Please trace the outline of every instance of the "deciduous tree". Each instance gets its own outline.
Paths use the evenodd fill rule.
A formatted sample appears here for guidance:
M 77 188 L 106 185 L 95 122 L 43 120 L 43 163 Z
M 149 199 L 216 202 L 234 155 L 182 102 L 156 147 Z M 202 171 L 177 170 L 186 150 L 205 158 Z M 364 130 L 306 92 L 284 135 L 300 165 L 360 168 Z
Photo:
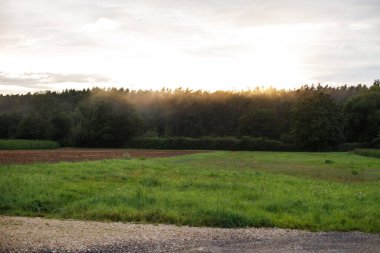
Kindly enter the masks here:
M 328 95 L 318 91 L 306 92 L 302 94 L 295 106 L 292 115 L 292 125 L 291 134 L 293 137 L 296 144 L 302 147 L 318 150 L 322 150 L 331 147 L 333 147 L 343 141 L 342 122 L 341 114 L 338 107 Z

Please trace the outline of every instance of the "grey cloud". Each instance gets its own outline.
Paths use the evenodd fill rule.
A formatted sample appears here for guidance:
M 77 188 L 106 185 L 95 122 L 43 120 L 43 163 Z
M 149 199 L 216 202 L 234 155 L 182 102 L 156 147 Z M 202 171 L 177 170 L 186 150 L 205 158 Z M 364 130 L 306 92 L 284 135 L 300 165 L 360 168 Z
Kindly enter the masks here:
M 248 45 L 244 44 L 227 44 L 225 45 L 216 45 L 191 49 L 187 49 L 183 50 L 185 52 L 198 57 L 211 57 L 215 58 L 216 57 L 229 58 L 238 57 L 242 55 L 247 52 L 250 48 Z
M 380 1 L 362 0 L 337 0 L 333 1 L 329 0 L 310 1 L 300 0 L 283 1 L 275 0 L 197 0 L 190 1 L 186 0 L 163 0 L 159 1 L 151 0 L 143 1 L 129 1 L 123 5 L 131 8 L 119 8 L 126 13 L 134 14 L 130 10 L 136 7 L 137 3 L 146 5 L 157 15 L 166 18 L 172 14 L 180 16 L 190 16 L 215 23 L 228 23 L 238 25 L 259 25 L 283 23 L 314 22 L 326 22 L 340 20 L 366 20 L 378 17 L 378 12 L 380 5 Z M 140 20 L 143 19 L 149 20 L 149 16 L 140 16 Z M 118 4 L 121 1 L 111 1 Z
M 233 1 L 221 0 L 195 0 L 191 1 L 183 0 L 152 0 L 138 1 L 134 0 L 126 1 L 114 0 L 105 2 L 84 0 L 85 1 L 55 1 L 53 5 L 47 0 L 26 1 L 16 0 L 1 0 L 9 11 L 3 10 L 0 24 L 6 22 L 7 30 L 17 35 L 22 35 L 31 39 L 35 38 L 39 39 L 48 37 L 52 38 L 49 43 L 67 46 L 72 46 L 78 44 L 91 46 L 101 46 L 101 42 L 95 41 L 85 34 L 71 31 L 79 26 L 93 22 L 102 17 L 113 19 L 121 24 L 121 29 L 126 33 L 133 32 L 160 39 L 175 39 L 189 38 L 197 36 L 203 37 L 212 36 L 211 31 L 205 29 L 204 25 L 226 24 L 238 27 L 273 24 L 319 22 L 331 22 L 358 21 L 365 20 L 371 23 L 379 21 L 378 12 L 380 5 L 380 1 L 361 0 L 341 0 L 333 1 L 329 0 L 311 1 L 297 0 L 289 1 L 267 0 L 237 0 Z M 2 45 L 12 42 L 3 38 Z M 50 14 L 46 16 L 43 12 Z
M 247 9 L 235 17 L 238 24 L 243 25 L 258 25 L 273 24 L 296 23 L 307 23 L 311 22 L 315 23 L 338 22 L 346 22 L 375 19 L 379 20 L 377 13 L 380 7 L 380 3 L 375 1 L 344 1 L 340 0 L 336 1 L 325 0 L 315 1 L 306 1 L 302 0 L 284 1 L 268 0 L 270 1 L 255 1 L 256 3 L 261 2 L 265 8 L 259 12 L 253 12 Z
M 124 26 L 147 23 L 151 25 L 160 24 L 160 20 L 173 21 L 172 26 L 178 25 L 176 18 L 186 15 L 215 22 L 228 22 L 242 24 L 278 23 L 291 22 L 306 22 L 316 20 L 330 20 L 338 18 L 346 18 L 359 20 L 377 17 L 380 1 L 361 0 L 338 0 L 334 1 L 328 0 L 313 1 L 295 0 L 289 1 L 267 0 L 236 0 L 232 1 L 200 0 L 168 0 L 122 1 L 114 0 L 105 2 L 99 1 L 54 1 L 54 4 L 47 0 L 24 1 L 16 0 L 3 1 L 7 8 L 12 7 L 10 12 L 3 11 L 4 19 L 11 24 L 15 21 L 14 25 L 38 26 L 43 25 L 44 29 L 54 31 L 65 23 L 56 20 L 64 21 L 79 16 L 81 21 L 94 21 L 103 16 L 125 21 Z M 43 10 L 54 15 L 40 15 Z M 20 6 L 24 8 L 17 11 Z M 39 32 L 36 28 L 33 32 Z M 27 13 L 28 18 L 24 19 Z
M 19 55 L 39 54 L 54 55 L 58 53 L 69 53 L 75 55 L 94 47 L 114 49 L 102 38 L 83 33 L 79 30 L 83 25 L 90 24 L 103 17 L 111 19 L 120 23 L 120 32 L 124 34 L 142 36 L 153 43 L 158 42 L 172 43 L 173 47 L 196 57 L 232 57 L 241 55 L 254 45 L 254 40 L 250 45 L 230 44 L 213 31 L 216 26 L 227 27 L 231 34 L 241 28 L 267 25 L 304 23 L 321 24 L 336 23 L 336 28 L 325 28 L 320 32 L 324 35 L 307 45 L 311 52 L 305 66 L 321 74 L 316 77 L 321 81 L 325 78 L 333 78 L 335 71 L 337 79 L 346 74 L 354 79 L 355 67 L 360 78 L 371 78 L 378 69 L 377 65 L 380 54 L 380 15 L 380 0 L 320 0 L 316 1 L 298 0 L 172 0 L 114 0 L 104 1 L 82 0 L 55 0 L 0 0 L 0 62 L 2 52 L 10 52 Z M 67 82 L 106 82 L 110 80 L 106 77 L 89 75 L 67 75 L 41 72 L 13 77 L 5 73 L 0 73 L 0 84 L 15 84 L 27 87 Z M 350 29 L 350 24 L 363 23 L 368 25 L 368 29 Z M 185 46 L 177 42 L 185 41 Z
M 373 83 L 373 81 L 380 78 L 380 65 L 373 66 L 353 67 L 339 67 L 333 71 L 326 70 L 312 77 L 316 80 L 320 80 L 331 81 L 342 84 L 344 83 L 354 85 L 360 83 L 369 85 Z
M 99 83 L 108 82 L 111 80 L 105 76 L 97 75 L 73 74 L 47 73 L 49 72 L 38 72 L 36 73 L 26 72 L 21 75 L 13 76 L 8 73 L 0 72 L 0 85 L 15 85 L 24 87 L 37 88 L 48 88 L 50 84 L 65 83 L 70 83 L 68 82 L 77 83 Z

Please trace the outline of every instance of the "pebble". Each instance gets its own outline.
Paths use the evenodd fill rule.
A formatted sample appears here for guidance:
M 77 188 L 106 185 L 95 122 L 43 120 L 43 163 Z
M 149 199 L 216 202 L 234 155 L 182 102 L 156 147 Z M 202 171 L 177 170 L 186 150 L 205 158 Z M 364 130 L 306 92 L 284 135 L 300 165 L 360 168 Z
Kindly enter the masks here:
M 295 252 L 299 253 L 310 252 L 369 252 L 380 253 L 380 234 L 368 234 L 360 232 L 311 232 L 307 231 L 273 228 L 249 228 L 231 229 L 167 225 L 163 224 L 157 225 L 114 222 L 102 222 L 19 217 L 0 216 L 0 252 L 142 252 L 183 252 L 187 253 L 204 252 L 241 252 L 245 253 L 252 252 Z

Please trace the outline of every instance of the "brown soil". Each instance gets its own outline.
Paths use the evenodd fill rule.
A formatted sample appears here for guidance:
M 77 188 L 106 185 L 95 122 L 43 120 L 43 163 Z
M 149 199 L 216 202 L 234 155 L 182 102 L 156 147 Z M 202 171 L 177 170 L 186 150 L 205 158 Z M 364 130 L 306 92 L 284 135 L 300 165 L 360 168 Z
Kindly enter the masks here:
M 73 162 L 77 161 L 96 160 L 120 158 L 127 156 L 136 157 L 166 157 L 204 152 L 206 151 L 184 150 L 150 150 L 128 149 L 93 149 L 71 148 L 59 148 L 61 149 L 49 150 L 0 150 L 0 165 L 13 164 L 23 164 L 41 162 L 53 163 L 63 161 L 68 161 Z

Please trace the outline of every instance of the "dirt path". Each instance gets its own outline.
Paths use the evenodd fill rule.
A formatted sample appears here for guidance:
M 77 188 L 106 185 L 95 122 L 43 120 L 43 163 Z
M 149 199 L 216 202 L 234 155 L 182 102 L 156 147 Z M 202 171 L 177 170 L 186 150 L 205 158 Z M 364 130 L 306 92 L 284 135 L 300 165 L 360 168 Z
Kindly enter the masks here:
M 129 155 L 132 157 L 164 157 L 205 152 L 207 151 L 185 150 L 152 150 L 130 149 L 94 149 L 72 148 L 59 148 L 61 149 L 49 150 L 0 150 L 0 165 L 4 164 L 23 164 L 39 162 L 43 162 L 52 163 L 62 161 L 71 161 L 69 162 L 88 160 L 95 160 L 119 158 Z
M 171 225 L 147 225 L 127 223 L 110 223 L 36 218 L 14 217 L 0 216 L 0 252 L 141 252 L 280 252 L 380 252 L 380 235 L 357 232 L 342 233 L 336 232 L 323 232 L 315 233 L 297 230 L 256 228 L 234 229 L 180 227 Z

